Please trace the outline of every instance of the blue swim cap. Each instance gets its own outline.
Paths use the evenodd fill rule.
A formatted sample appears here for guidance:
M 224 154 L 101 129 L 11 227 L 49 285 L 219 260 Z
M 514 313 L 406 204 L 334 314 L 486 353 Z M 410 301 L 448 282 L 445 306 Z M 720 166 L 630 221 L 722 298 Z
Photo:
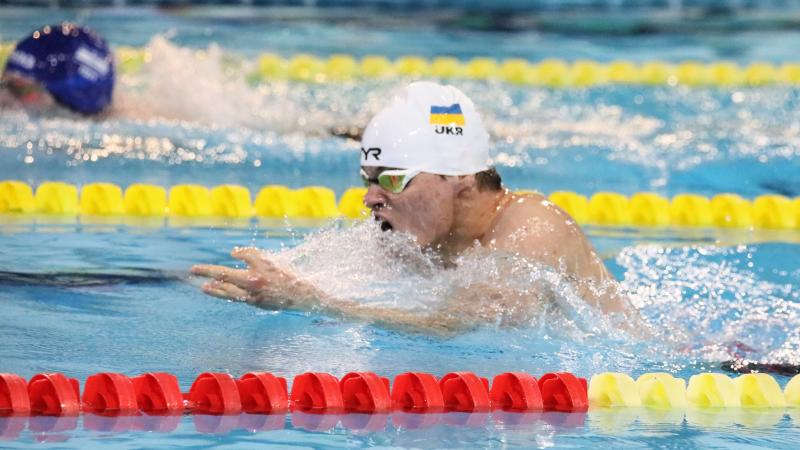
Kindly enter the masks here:
M 18 43 L 7 61 L 5 72 L 17 74 L 38 81 L 60 103 L 80 113 L 89 114 L 100 112 L 111 102 L 114 80 L 113 57 L 106 43 L 99 35 L 85 27 L 65 22 L 59 25 L 46 26 L 33 32 L 32 35 Z

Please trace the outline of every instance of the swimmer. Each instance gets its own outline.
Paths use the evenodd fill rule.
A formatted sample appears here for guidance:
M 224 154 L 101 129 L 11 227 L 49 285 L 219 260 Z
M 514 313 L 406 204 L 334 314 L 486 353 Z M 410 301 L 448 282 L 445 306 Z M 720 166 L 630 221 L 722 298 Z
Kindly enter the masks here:
M 99 35 L 85 27 L 65 22 L 59 25 L 41 27 L 18 43 L 9 57 L 0 81 L 0 106 L 21 106 L 29 110 L 41 112 L 52 110 L 57 104 L 72 111 L 85 115 L 94 115 L 105 111 L 111 102 L 114 83 L 114 72 L 113 57 L 106 43 Z
M 615 290 L 616 283 L 575 221 L 565 212 L 539 194 L 517 195 L 503 187 L 499 173 L 489 166 L 489 138 L 481 118 L 470 99 L 458 89 L 429 82 L 417 82 L 409 85 L 370 121 L 363 134 L 361 154 L 361 175 L 368 188 L 364 201 L 383 231 L 407 233 L 421 246 L 436 254 L 444 263 L 452 265 L 458 256 L 477 246 L 492 252 L 526 258 L 560 271 L 573 282 L 582 298 L 603 313 L 629 313 L 624 302 Z M 231 256 L 246 262 L 247 270 L 213 265 L 195 265 L 191 273 L 213 279 L 202 286 L 206 293 L 220 298 L 240 300 L 266 308 L 285 308 L 319 312 L 343 318 L 351 318 L 400 328 L 449 333 L 473 328 L 483 323 L 524 324 L 533 303 L 547 300 L 503 291 L 497 286 L 475 286 L 455 294 L 438 310 L 424 316 L 407 310 L 378 308 L 346 299 L 331 298 L 321 286 L 314 286 L 286 268 L 280 267 L 256 248 L 235 248 Z

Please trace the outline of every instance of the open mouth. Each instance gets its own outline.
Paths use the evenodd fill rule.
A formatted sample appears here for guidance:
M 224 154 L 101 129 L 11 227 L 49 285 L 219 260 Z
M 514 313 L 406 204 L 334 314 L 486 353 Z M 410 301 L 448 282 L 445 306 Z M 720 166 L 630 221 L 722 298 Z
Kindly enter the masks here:
M 381 223 L 380 224 L 381 231 L 385 232 L 393 230 L 393 228 L 392 224 L 388 221 L 377 217 L 374 219 Z

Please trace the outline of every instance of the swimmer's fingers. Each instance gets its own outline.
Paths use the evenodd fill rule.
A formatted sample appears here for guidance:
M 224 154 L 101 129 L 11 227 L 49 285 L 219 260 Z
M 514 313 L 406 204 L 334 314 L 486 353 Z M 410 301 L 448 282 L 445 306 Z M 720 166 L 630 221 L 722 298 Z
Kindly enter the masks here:
M 214 280 L 204 284 L 202 288 L 205 293 L 219 298 L 250 302 L 250 296 L 248 292 L 231 283 L 223 282 L 224 281 Z
M 191 267 L 190 272 L 195 275 L 210 278 L 215 278 L 220 271 L 223 267 L 221 266 L 205 264 L 198 264 Z
M 260 289 L 270 285 L 281 285 L 294 280 L 295 278 L 291 273 L 278 266 L 264 255 L 260 250 L 252 247 L 242 248 L 236 247 L 230 255 L 245 262 L 248 266 L 251 272 L 252 278 L 248 280 L 249 284 L 244 285 L 237 283 L 240 286 L 251 289 Z
M 248 271 L 239 269 L 234 269 L 226 266 L 210 265 L 195 265 L 190 269 L 193 274 L 221 281 L 233 283 L 239 286 L 249 286 L 252 282 L 251 277 Z
M 259 249 L 252 247 L 236 247 L 231 251 L 231 256 L 244 262 L 252 269 L 256 270 L 258 272 L 265 272 L 274 269 L 274 264 L 263 256 L 263 254 Z

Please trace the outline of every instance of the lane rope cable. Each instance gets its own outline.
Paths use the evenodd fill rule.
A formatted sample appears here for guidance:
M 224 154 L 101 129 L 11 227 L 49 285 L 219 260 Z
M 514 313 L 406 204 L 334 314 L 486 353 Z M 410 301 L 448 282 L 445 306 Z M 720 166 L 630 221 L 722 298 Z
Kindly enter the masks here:
M 134 183 L 124 189 L 117 184 L 101 182 L 78 186 L 62 182 L 43 182 L 34 189 L 27 183 L 15 180 L 0 181 L 0 215 L 64 217 L 114 217 L 190 219 L 222 218 L 234 221 L 255 218 L 296 218 L 329 219 L 340 217 L 356 219 L 369 217 L 369 210 L 362 204 L 366 189 L 355 187 L 347 189 L 338 199 L 332 189 L 320 186 L 310 186 L 294 189 L 279 185 L 265 185 L 254 198 L 249 189 L 241 185 L 225 184 L 210 188 L 196 184 L 181 184 L 166 188 L 154 184 Z M 615 227 L 670 227 L 749 228 L 784 230 L 800 230 L 800 197 L 792 198 L 774 194 L 765 194 L 750 200 L 733 193 L 720 193 L 710 198 L 695 194 L 677 194 L 671 200 L 652 192 L 639 192 L 630 196 L 614 192 L 597 192 L 589 197 L 570 191 L 555 191 L 546 197 L 568 213 L 580 224 Z M 534 192 L 519 189 L 518 193 Z
M 669 62 L 656 60 L 641 62 L 622 60 L 603 62 L 585 59 L 571 61 L 559 59 L 532 61 L 520 58 L 497 59 L 488 57 L 479 57 L 463 60 L 450 56 L 428 58 L 416 55 L 405 55 L 393 59 L 380 55 L 370 55 L 359 58 L 348 54 L 334 54 L 325 58 L 303 53 L 287 56 L 271 53 L 263 53 L 252 63 L 253 69 L 246 77 L 253 83 L 283 80 L 312 83 L 337 83 L 371 79 L 432 77 L 447 80 L 457 79 L 499 81 L 517 85 L 539 86 L 551 88 L 577 88 L 611 84 L 624 85 L 714 87 L 754 87 L 774 85 L 800 85 L 800 62 L 787 62 L 779 64 L 768 62 L 754 62 L 744 65 L 729 61 L 702 62 L 698 61 Z M 141 72 L 154 58 L 148 49 L 121 46 L 116 49 L 117 65 L 121 73 L 130 75 Z M 0 43 L 0 70 L 14 47 L 14 43 Z M 196 50 L 196 56 L 202 58 L 208 53 L 204 50 Z

